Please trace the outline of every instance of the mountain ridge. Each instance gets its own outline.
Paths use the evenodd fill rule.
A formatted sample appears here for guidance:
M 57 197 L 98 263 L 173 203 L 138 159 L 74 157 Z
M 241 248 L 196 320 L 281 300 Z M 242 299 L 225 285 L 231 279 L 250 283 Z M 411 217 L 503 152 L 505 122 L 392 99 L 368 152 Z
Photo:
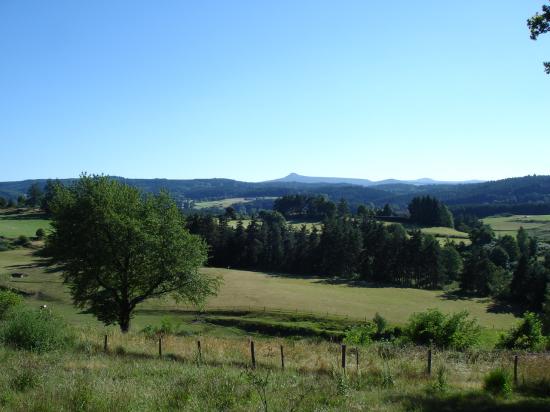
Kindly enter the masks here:
M 483 183 L 486 181 L 480 180 L 452 181 L 442 181 L 430 178 L 422 178 L 409 180 L 391 179 L 386 179 L 378 181 L 374 181 L 369 179 L 333 177 L 325 177 L 309 176 L 301 175 L 293 172 L 282 178 L 267 181 L 263 183 L 280 182 L 315 183 L 327 183 L 336 184 L 340 183 L 347 184 L 354 184 L 367 187 L 372 186 L 377 186 L 391 184 L 409 184 L 417 186 L 430 185 L 450 185 Z

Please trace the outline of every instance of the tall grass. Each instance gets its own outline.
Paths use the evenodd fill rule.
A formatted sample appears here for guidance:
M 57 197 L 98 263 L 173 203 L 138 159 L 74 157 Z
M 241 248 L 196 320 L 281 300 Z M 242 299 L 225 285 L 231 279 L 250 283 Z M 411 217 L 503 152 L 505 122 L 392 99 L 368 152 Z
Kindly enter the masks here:
M 356 369 L 354 347 L 348 347 L 348 365 L 345 372 L 341 369 L 341 348 L 339 344 L 322 341 L 255 338 L 257 369 L 250 369 L 250 345 L 247 339 L 201 337 L 202 360 L 197 357 L 197 337 L 163 335 L 163 358 L 159 358 L 157 340 L 140 333 L 122 334 L 115 330 L 108 331 L 108 353 L 103 353 L 103 334 L 93 329 L 80 329 L 76 338 L 78 343 L 73 349 L 39 354 L 0 347 L 0 356 L 4 373 L 0 375 L 0 409 L 18 411 L 38 410 L 43 411 L 171 410 L 208 411 L 230 410 L 245 411 L 307 411 L 320 410 L 343 411 L 372 409 L 388 411 L 407 410 L 413 403 L 421 411 L 424 403 L 437 398 L 445 405 L 448 396 L 475 393 L 482 397 L 483 378 L 496 367 L 510 371 L 513 365 L 511 352 L 479 351 L 454 352 L 449 350 L 434 351 L 433 366 L 434 371 L 444 370 L 444 375 L 431 377 L 426 374 L 426 349 L 414 346 L 399 346 L 387 343 L 376 343 L 359 351 L 360 369 Z M 543 381 L 550 366 L 550 357 L 540 353 L 536 358 L 520 357 L 520 379 L 533 382 Z M 516 393 L 505 402 L 522 402 L 529 397 Z M 285 347 L 285 371 L 280 366 L 280 344 Z M 502 399 L 487 400 L 497 406 Z M 541 398 L 544 405 L 549 406 L 548 399 Z

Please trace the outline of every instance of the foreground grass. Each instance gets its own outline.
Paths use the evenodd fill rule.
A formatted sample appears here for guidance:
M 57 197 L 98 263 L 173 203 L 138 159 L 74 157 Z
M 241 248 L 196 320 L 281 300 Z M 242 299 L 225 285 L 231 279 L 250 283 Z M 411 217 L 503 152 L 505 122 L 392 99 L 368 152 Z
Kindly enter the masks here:
M 249 344 L 246 339 L 202 338 L 202 357 L 198 358 L 196 339 L 174 336 L 163 339 L 163 358 L 158 357 L 157 342 L 138 334 L 122 335 L 114 331 L 109 337 L 109 352 L 104 354 L 101 347 L 102 337 L 95 329 L 81 331 L 80 344 L 72 351 L 39 355 L 0 347 L 3 372 L 0 376 L 0 408 L 9 411 L 154 411 L 174 410 L 203 411 L 354 411 L 365 410 L 388 411 L 470 411 L 474 410 L 545 411 L 550 407 L 550 399 L 542 394 L 519 389 L 508 398 L 492 398 L 481 391 L 482 378 L 488 371 L 498 367 L 511 368 L 511 354 L 487 352 L 436 352 L 434 356 L 434 377 L 426 375 L 426 349 L 411 347 L 405 348 L 383 345 L 375 345 L 360 351 L 359 370 L 355 366 L 353 354 L 349 356 L 350 364 L 345 374 L 340 366 L 340 346 L 324 342 L 275 340 L 256 340 L 257 370 L 250 369 Z M 536 359 L 522 358 L 520 365 L 520 378 L 539 383 L 550 365 L 549 358 L 542 357 Z M 279 344 L 285 347 L 285 371 L 281 370 L 279 360 Z

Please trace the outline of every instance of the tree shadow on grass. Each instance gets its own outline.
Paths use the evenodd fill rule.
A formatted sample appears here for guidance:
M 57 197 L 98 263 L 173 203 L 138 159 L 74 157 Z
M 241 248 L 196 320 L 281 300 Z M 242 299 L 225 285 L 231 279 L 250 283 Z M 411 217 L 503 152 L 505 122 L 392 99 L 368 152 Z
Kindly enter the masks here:
M 459 289 L 453 289 L 455 290 L 451 290 L 445 291 L 439 295 L 437 296 L 439 297 L 446 300 L 460 301 L 461 300 L 468 301 L 472 301 L 475 299 L 479 300 L 480 296 L 462 291 Z
M 489 306 L 487 310 L 489 313 L 508 314 L 512 314 L 517 317 L 521 317 L 525 312 L 525 308 L 521 308 L 520 306 L 501 301 L 493 301 Z
M 550 399 L 532 399 L 510 400 L 496 398 L 480 392 L 471 392 L 469 393 L 452 395 L 439 397 L 435 396 L 424 395 L 404 396 L 397 399 L 404 404 L 406 410 L 419 410 L 427 412 L 469 412 L 473 411 L 480 412 L 546 412 L 550 411 Z

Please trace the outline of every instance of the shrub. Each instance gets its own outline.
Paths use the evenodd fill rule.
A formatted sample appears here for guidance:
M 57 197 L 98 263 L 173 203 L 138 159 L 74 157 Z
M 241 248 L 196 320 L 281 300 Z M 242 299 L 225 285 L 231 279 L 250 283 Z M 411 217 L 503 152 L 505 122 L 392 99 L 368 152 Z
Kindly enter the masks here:
M 44 238 L 46 234 L 45 230 L 42 228 L 38 228 L 35 234 L 36 238 L 40 239 L 44 239 Z
M 377 312 L 373 318 L 373 322 L 376 326 L 376 333 L 379 335 L 383 334 L 386 329 L 387 325 L 387 320 L 383 317 Z
M 501 335 L 500 340 L 497 345 L 498 348 L 509 349 L 532 350 L 543 350 L 545 346 L 546 340 L 542 331 L 542 323 L 539 317 L 534 313 L 530 312 L 526 312 L 521 323 L 517 327 L 513 328 L 505 335 Z
M 478 343 L 480 336 L 480 327 L 475 319 L 468 319 L 468 311 L 463 311 L 449 315 L 443 313 L 436 309 L 430 309 L 425 312 L 417 313 L 412 315 L 404 331 L 405 335 L 413 342 L 417 344 L 424 345 L 432 344 L 442 348 L 448 348 L 458 350 L 464 350 Z
M 38 376 L 34 369 L 30 368 L 25 368 L 14 377 L 12 379 L 10 382 L 10 386 L 16 391 L 23 392 L 36 386 L 38 382 Z
M 6 345 L 19 349 L 24 349 L 38 352 L 42 352 L 59 349 L 70 346 L 74 341 L 74 337 L 71 330 L 62 319 L 52 314 L 50 311 L 33 309 L 21 305 L 17 305 L 8 310 L 4 316 L 5 320 L 0 325 L 0 340 Z
M 9 249 L 9 245 L 4 239 L 0 238 L 0 252 L 3 251 L 5 251 Z
M 376 333 L 377 329 L 376 325 L 372 322 L 367 322 L 363 324 L 358 326 L 354 326 L 345 332 L 344 342 L 348 344 L 363 345 L 368 345 L 373 342 L 373 338 Z
M 22 303 L 24 299 L 19 295 L 11 291 L 5 290 L 0 290 L 0 319 L 3 319 L 5 313 L 11 308 Z
M 484 390 L 496 396 L 503 395 L 509 395 L 512 391 L 512 379 L 510 373 L 503 369 L 497 369 L 490 372 L 484 379 Z
M 174 324 L 171 320 L 167 318 L 163 318 L 161 321 L 161 325 L 157 326 L 147 325 L 142 331 L 146 336 L 147 338 L 154 339 L 160 336 L 164 336 L 174 334 L 176 333 L 176 328 Z
M 449 386 L 448 383 L 448 372 L 445 366 L 441 366 L 437 369 L 435 381 L 434 379 L 428 388 L 428 391 L 434 393 L 441 393 L 447 391 Z
M 31 243 L 28 237 L 24 235 L 20 235 L 20 236 L 12 242 L 15 244 L 13 245 L 26 247 L 30 245 Z

